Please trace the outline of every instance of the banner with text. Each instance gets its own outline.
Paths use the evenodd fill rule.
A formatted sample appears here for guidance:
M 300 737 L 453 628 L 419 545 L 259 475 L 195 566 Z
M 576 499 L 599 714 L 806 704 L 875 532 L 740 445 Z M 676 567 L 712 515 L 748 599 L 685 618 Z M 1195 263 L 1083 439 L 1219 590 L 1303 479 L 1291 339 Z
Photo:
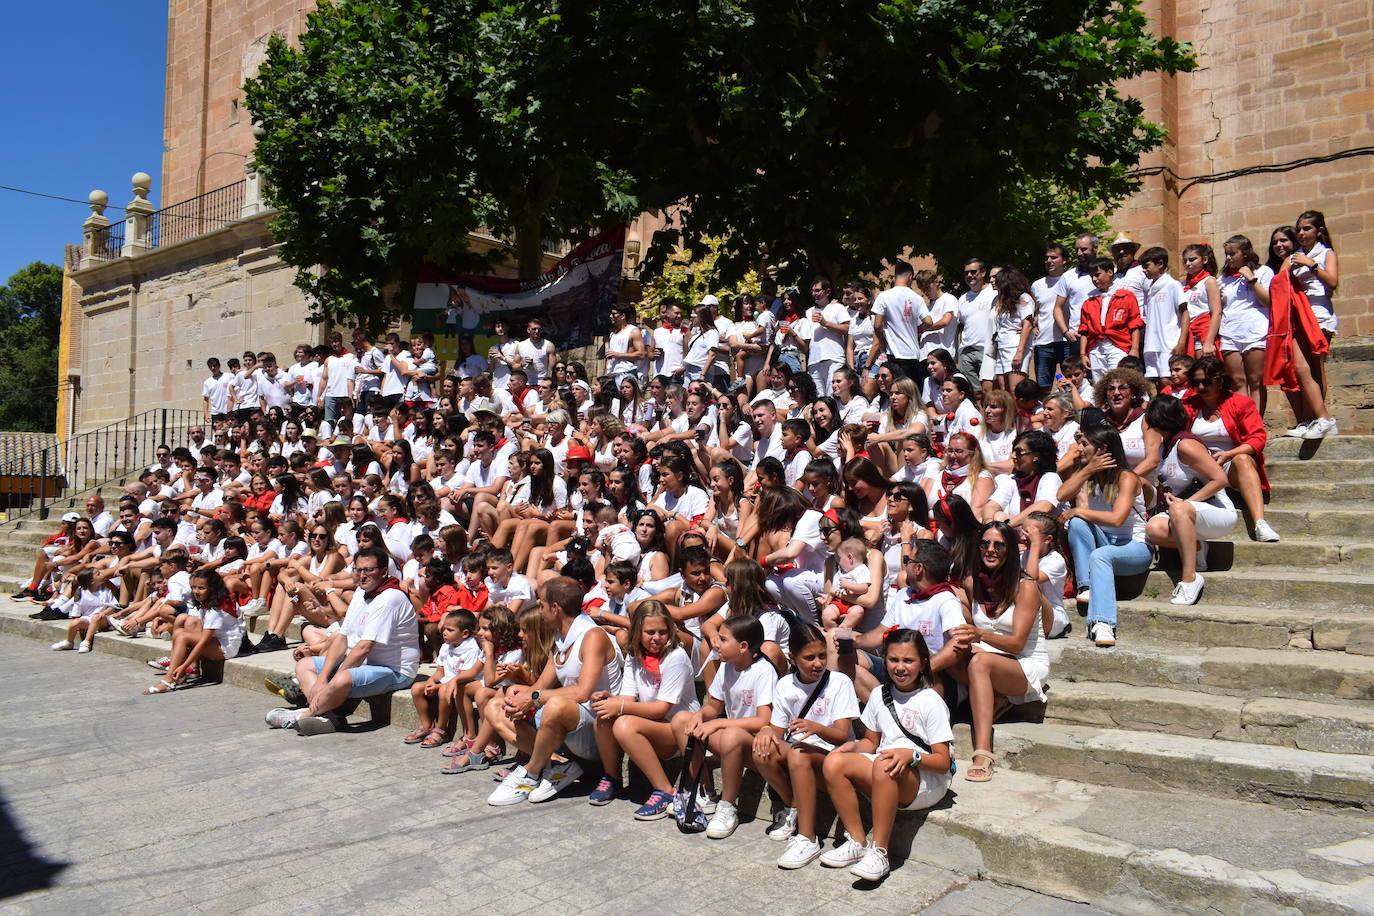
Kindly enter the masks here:
M 435 265 L 421 264 L 418 274 L 412 332 L 431 331 L 436 337 L 436 354 L 443 359 L 454 359 L 460 336 L 472 335 L 477 338 L 477 352 L 485 353 L 496 318 L 513 320 L 512 336 L 524 337 L 524 321 L 536 315 L 544 320 L 544 336 L 561 349 L 590 345 L 593 336 L 608 329 L 608 311 L 618 298 L 626 227 L 618 226 L 581 243 L 538 278 L 527 280 L 456 273 Z

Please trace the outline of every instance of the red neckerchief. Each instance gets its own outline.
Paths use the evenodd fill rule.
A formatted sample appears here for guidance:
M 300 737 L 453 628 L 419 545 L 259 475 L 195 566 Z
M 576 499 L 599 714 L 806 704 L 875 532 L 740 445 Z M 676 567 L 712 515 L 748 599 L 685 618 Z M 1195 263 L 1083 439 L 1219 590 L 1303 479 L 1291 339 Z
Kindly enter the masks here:
M 392 576 L 388 576 L 382 582 L 375 591 L 363 593 L 365 601 L 371 601 L 377 596 L 383 592 L 390 589 L 400 590 L 400 585 L 398 580 Z
M 1130 410 L 1124 420 L 1119 422 L 1115 420 L 1109 412 L 1104 412 L 1109 422 L 1113 428 L 1120 432 L 1140 417 L 1144 415 L 1145 411 L 1144 407 L 1137 407 Z
M 947 494 L 952 493 L 959 486 L 968 479 L 969 465 L 962 466 L 963 474 L 957 472 L 961 469 L 942 469 L 941 474 L 941 481 L 943 489 Z
M 388 524 L 388 528 L 393 527 L 398 524 L 407 523 L 409 520 L 403 517 L 398 516 L 387 523 Z
M 233 596 L 229 596 L 223 602 L 221 606 L 221 611 L 232 617 L 239 618 L 239 607 Z
M 680 326 L 677 322 L 673 322 L 664 318 L 661 323 L 661 327 L 664 329 L 673 330 L 678 330 Z
M 646 653 L 642 656 L 641 661 L 645 670 L 656 675 L 660 673 L 663 656 L 657 656 Z
M 502 448 L 509 442 L 509 436 L 502 438 L 496 442 L 493 448 L 498 451 Z
M 1209 272 L 1204 269 L 1199 271 L 1197 274 L 1190 278 L 1185 278 L 1183 285 L 1183 289 L 1186 293 L 1199 283 L 1212 276 Z
M 941 593 L 948 592 L 952 594 L 955 592 L 955 586 L 949 582 L 940 582 L 926 588 L 918 590 L 912 586 L 908 590 L 908 601 L 925 601 L 930 599 Z
M 1014 472 L 1013 477 L 1020 499 L 1020 508 L 1022 512 L 1034 502 L 1039 483 L 1043 475 L 1039 472 L 1027 475 Z
M 986 614 L 991 618 L 993 609 L 998 605 L 995 597 L 989 597 L 997 588 L 999 584 L 997 575 L 981 567 L 975 575 L 980 597 L 979 602 Z

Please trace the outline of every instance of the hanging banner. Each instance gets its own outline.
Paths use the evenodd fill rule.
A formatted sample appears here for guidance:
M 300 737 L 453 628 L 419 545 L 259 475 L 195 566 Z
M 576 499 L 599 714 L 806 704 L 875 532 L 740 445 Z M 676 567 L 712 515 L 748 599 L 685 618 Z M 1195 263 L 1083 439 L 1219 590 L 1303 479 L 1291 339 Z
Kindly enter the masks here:
M 581 243 L 538 278 L 529 280 L 461 274 L 430 264 L 420 265 L 414 303 L 413 334 L 428 330 L 435 334 L 437 356 L 451 360 L 457 353 L 458 340 L 464 336 L 476 336 L 477 352 L 485 352 L 495 319 L 510 318 L 512 337 L 523 338 L 525 321 L 536 316 L 544 320 L 544 336 L 561 349 L 585 346 L 608 328 L 608 311 L 618 298 L 626 227 L 618 226 Z

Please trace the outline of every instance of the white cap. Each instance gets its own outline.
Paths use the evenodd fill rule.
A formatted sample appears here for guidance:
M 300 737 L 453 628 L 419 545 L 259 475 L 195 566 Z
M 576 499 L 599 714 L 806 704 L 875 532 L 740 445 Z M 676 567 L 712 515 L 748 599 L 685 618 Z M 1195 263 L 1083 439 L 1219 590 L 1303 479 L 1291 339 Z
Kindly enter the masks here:
M 500 415 L 500 411 L 495 402 L 488 398 L 476 398 L 471 404 L 470 409 L 473 414 L 484 412 L 490 413 L 494 415 Z
M 719 300 L 713 295 L 707 294 L 701 298 L 701 299 L 698 303 L 699 306 L 719 306 Z
M 75 512 L 67 512 L 62 517 L 62 521 L 67 522 L 73 522 L 81 520 L 82 516 Z

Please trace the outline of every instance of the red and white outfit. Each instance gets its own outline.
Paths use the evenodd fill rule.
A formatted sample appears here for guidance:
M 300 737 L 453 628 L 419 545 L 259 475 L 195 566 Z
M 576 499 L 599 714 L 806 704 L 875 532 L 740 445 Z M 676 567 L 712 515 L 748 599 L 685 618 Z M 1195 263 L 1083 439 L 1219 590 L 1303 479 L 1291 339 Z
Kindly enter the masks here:
M 1083 306 L 1079 331 L 1095 379 L 1115 368 L 1122 358 L 1128 355 L 1132 346 L 1132 332 L 1144 328 L 1137 297 L 1124 287 L 1108 296 L 1100 292 L 1086 300 Z

